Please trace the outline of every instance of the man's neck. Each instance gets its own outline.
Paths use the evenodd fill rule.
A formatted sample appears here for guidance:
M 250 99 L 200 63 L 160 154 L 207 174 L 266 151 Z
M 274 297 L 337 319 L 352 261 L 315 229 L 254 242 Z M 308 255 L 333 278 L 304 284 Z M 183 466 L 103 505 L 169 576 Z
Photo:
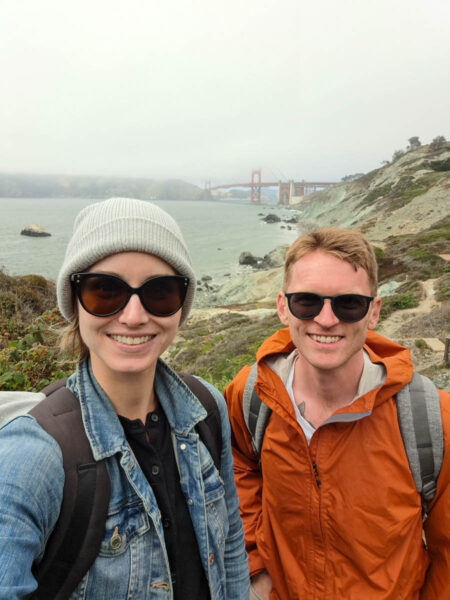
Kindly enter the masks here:
M 359 383 L 364 366 L 363 350 L 359 354 L 354 356 L 350 362 L 336 370 L 318 369 L 306 361 L 299 355 L 296 361 L 294 374 L 293 391 L 296 404 L 302 407 L 301 413 L 316 429 L 335 412 L 350 403 L 357 394 Z

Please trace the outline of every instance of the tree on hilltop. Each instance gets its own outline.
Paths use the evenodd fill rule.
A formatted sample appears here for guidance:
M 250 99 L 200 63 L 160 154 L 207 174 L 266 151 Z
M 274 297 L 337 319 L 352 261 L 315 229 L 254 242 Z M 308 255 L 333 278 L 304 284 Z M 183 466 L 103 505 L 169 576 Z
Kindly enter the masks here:
M 434 151 L 441 149 L 446 143 L 446 139 L 444 136 L 440 135 L 441 136 L 436 136 L 432 141 L 429 146 L 429 151 L 433 152 Z
M 357 173 L 353 174 L 347 175 L 341 178 L 341 181 L 344 182 L 348 182 L 353 181 L 364 175 L 364 173 Z
M 408 150 L 413 150 L 418 149 L 421 145 L 421 143 L 418 136 L 414 136 L 410 138 L 409 138 L 408 142 L 409 142 Z
M 393 155 L 392 158 L 392 163 L 394 163 L 398 160 L 403 156 L 404 156 L 405 152 L 404 150 L 396 150 Z

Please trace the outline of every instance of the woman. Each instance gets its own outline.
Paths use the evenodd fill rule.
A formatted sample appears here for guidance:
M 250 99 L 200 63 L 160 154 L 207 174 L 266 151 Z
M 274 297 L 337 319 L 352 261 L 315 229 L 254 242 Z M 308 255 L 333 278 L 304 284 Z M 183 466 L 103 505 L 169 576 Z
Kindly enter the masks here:
M 112 487 L 104 539 L 97 558 L 70 598 L 91 600 L 160 599 L 195 600 L 248 599 L 248 569 L 232 467 L 227 411 L 222 396 L 206 382 L 219 407 L 223 437 L 220 476 L 194 426 L 205 417 L 205 408 L 176 374 L 160 358 L 189 314 L 196 284 L 190 258 L 180 230 L 171 217 L 155 205 L 134 199 L 115 198 L 86 207 L 78 216 L 57 281 L 58 306 L 69 324 L 62 345 L 75 349 L 78 360 L 76 372 L 67 380 L 66 386 L 79 400 L 85 430 L 96 461 L 104 458 Z M 44 555 L 46 544 L 59 516 L 62 500 L 64 476 L 60 446 L 29 414 L 15 419 L 0 429 L 0 600 L 15 600 L 27 597 L 38 587 L 32 571 Z

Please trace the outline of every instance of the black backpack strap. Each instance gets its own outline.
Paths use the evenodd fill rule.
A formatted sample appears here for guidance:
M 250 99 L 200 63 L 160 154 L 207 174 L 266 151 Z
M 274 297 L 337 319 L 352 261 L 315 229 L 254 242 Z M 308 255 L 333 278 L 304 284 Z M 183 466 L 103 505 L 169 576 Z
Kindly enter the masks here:
M 219 473 L 221 472 L 222 434 L 222 424 L 218 406 L 216 401 L 210 391 L 195 376 L 184 373 L 179 374 L 179 375 L 195 396 L 196 396 L 208 413 L 205 419 L 196 424 L 196 429 L 200 438 L 207 448 Z
M 254 363 L 247 379 L 243 394 L 243 413 L 245 422 L 251 435 L 253 448 L 256 454 L 260 456 L 265 432 L 271 413 L 271 409 L 263 402 L 257 393 L 255 387 L 257 376 L 257 363 Z
M 411 382 L 402 389 L 396 396 L 397 409 L 400 428 L 411 471 L 416 485 L 417 491 L 421 494 L 424 519 L 428 511 L 428 505 L 434 497 L 436 492 L 437 482 L 443 459 L 444 445 L 439 393 L 432 381 L 418 373 L 414 373 Z
M 39 585 L 37 590 L 29 597 L 35 600 L 67 600 L 99 554 L 101 543 L 103 539 L 110 497 L 110 481 L 105 462 L 94 460 L 89 442 L 86 435 L 82 420 L 80 405 L 77 399 L 65 386 L 65 379 L 52 384 L 42 391 L 48 396 L 29 412 L 38 422 L 59 444 L 62 450 L 65 481 L 60 516 L 46 546 L 44 557 L 33 571 Z

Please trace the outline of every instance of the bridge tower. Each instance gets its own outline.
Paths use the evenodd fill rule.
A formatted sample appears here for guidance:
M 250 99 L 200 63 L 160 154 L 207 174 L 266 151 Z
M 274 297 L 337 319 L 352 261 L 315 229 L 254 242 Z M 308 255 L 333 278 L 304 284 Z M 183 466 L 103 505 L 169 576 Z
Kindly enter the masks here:
M 204 199 L 206 200 L 210 200 L 212 199 L 211 188 L 211 182 L 210 180 L 206 180 L 205 182 L 204 193 Z
M 251 181 L 251 203 L 261 204 L 261 170 L 252 170 Z
M 279 181 L 278 200 L 278 204 L 281 205 L 289 205 L 290 191 L 291 183 L 289 182 L 285 182 Z

